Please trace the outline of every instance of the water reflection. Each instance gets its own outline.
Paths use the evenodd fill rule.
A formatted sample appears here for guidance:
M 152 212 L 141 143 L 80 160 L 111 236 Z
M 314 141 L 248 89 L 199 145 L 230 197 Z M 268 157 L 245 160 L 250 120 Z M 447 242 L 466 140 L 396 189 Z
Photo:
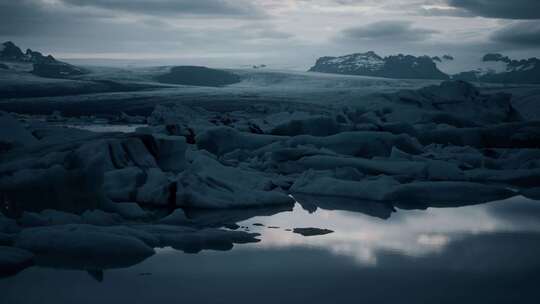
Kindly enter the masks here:
M 128 300 L 133 303 L 168 303 L 173 302 L 202 303 L 349 303 L 353 301 L 373 303 L 394 303 L 406 299 L 406 303 L 527 303 L 536 297 L 536 287 L 540 279 L 540 202 L 518 197 L 492 203 L 458 208 L 430 208 L 426 210 L 403 210 L 383 205 L 341 204 L 331 200 L 312 200 L 304 196 L 292 209 L 288 207 L 213 212 L 191 211 L 187 213 L 197 224 L 205 223 L 216 227 L 236 223 L 240 228 L 261 234 L 259 243 L 236 245 L 233 250 L 224 252 L 204 251 L 197 254 L 186 254 L 170 248 L 159 249 L 157 254 L 139 264 L 123 269 L 77 271 L 32 267 L 13 277 L 0 280 L 0 289 L 8 303 L 33 303 L 52 298 L 55 303 L 111 303 Z M 306 237 L 287 231 L 296 227 L 314 227 L 330 229 L 335 233 L 320 236 Z M 253 226 L 258 222 L 265 226 Z M 26 292 L 31 285 L 32 293 Z
M 472 234 L 502 232 L 540 232 L 540 203 L 523 197 L 516 197 L 505 200 L 486 204 L 469 206 L 460 208 L 432 208 L 425 210 L 398 210 L 389 217 L 392 208 L 382 205 L 376 208 L 372 205 L 363 211 L 348 204 L 346 210 L 356 211 L 330 211 L 335 209 L 340 210 L 339 205 L 331 204 L 327 201 L 312 204 L 317 208 L 305 210 L 302 208 L 305 204 L 295 206 L 293 212 L 279 214 L 269 217 L 256 217 L 241 223 L 247 225 L 258 222 L 270 226 L 277 226 L 285 228 L 304 227 L 316 227 L 334 230 L 333 234 L 311 238 L 306 238 L 283 230 L 265 229 L 255 229 L 255 232 L 261 233 L 261 242 L 255 246 L 265 248 L 299 246 L 317 247 L 339 255 L 351 256 L 361 263 L 371 265 L 377 264 L 377 251 L 392 251 L 411 256 L 420 256 L 441 251 L 450 243 Z M 531 217 L 529 221 L 523 221 L 523 216 Z M 536 214 L 529 211 L 536 210 Z

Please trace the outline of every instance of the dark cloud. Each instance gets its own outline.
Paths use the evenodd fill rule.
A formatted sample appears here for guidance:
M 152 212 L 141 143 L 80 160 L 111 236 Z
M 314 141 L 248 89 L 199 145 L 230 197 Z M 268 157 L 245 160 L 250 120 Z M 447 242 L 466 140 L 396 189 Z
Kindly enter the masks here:
M 70 5 L 82 7 L 90 7 L 134 13 L 146 15 L 198 15 L 221 16 L 260 16 L 264 14 L 255 6 L 247 1 L 237 0 L 156 0 L 152 1 L 138 0 L 62 0 L 63 3 Z
M 214 19 L 205 26 L 192 26 L 186 25 L 181 27 L 170 24 L 175 18 L 145 15 L 127 19 L 117 18 L 118 12 L 113 10 L 106 10 L 84 7 L 47 4 L 39 0 L 0 1 L 0 41 L 11 40 L 23 47 L 27 47 L 53 53 L 61 52 L 68 53 L 137 53 L 183 54 L 203 50 L 210 52 L 224 52 L 242 51 L 249 44 L 250 50 L 267 49 L 269 44 L 278 40 L 290 39 L 293 35 L 274 29 L 270 23 L 247 18 L 250 26 L 240 26 L 240 21 L 226 19 L 219 21 Z
M 419 41 L 426 40 L 433 34 L 438 33 L 435 30 L 413 27 L 412 23 L 407 21 L 380 21 L 361 26 L 349 28 L 342 31 L 342 37 L 351 40 L 370 40 L 393 41 Z
M 66 31 L 76 31 L 85 26 L 89 20 L 99 17 L 107 17 L 103 14 L 98 16 L 94 15 L 90 12 L 74 11 L 67 12 L 54 6 L 46 5 L 42 2 L 38 0 L 19 0 L 17 1 L 0 1 L 0 35 L 5 36 L 52 35 L 57 35 Z
M 453 7 L 466 10 L 476 15 L 485 17 L 509 19 L 540 19 L 540 0 L 448 0 L 448 4 Z
M 147 19 L 146 24 L 161 23 L 163 32 L 170 30 L 164 23 L 165 18 L 159 15 L 169 15 L 173 17 L 180 14 L 214 17 L 223 17 L 236 19 L 241 17 L 249 19 L 260 16 L 260 11 L 243 1 L 201 0 L 157 0 L 153 1 L 131 0 L 96 0 L 92 1 L 74 0 L 63 0 L 59 3 L 46 2 L 42 0 L 28 0 L 6 1 L 0 0 L 0 36 L 20 36 L 25 37 L 31 35 L 49 36 L 50 40 L 64 36 L 79 36 L 99 34 L 108 35 L 112 32 L 124 31 L 123 35 L 139 36 L 136 32 L 142 26 L 138 24 L 131 28 L 121 19 L 116 18 L 119 12 L 127 12 L 138 13 Z M 98 32 L 102 28 L 108 28 L 104 31 Z
M 491 39 L 496 42 L 518 46 L 529 47 L 540 47 L 540 22 L 536 21 L 525 21 L 511 24 L 495 32 L 491 35 Z

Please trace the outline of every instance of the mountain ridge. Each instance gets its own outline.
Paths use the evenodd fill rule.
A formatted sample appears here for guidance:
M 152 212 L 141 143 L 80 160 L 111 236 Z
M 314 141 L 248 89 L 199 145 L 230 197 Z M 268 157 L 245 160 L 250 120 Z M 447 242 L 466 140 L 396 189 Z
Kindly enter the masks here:
M 507 83 L 527 83 L 536 84 L 540 83 L 540 59 L 534 57 L 518 60 L 512 59 L 499 53 L 489 53 L 483 56 L 482 61 L 487 62 L 502 63 L 502 70 L 498 71 L 493 69 L 477 69 L 459 73 L 454 75 L 452 79 L 460 80 L 480 82 Z
M 378 77 L 399 78 L 440 79 L 449 79 L 449 76 L 438 69 L 433 58 L 426 56 L 419 56 L 405 55 L 401 54 L 382 57 L 372 51 L 362 53 L 355 53 L 337 57 L 326 56 L 318 58 L 314 66 L 309 69 L 310 72 L 334 73 L 338 74 L 370 76 Z
M 32 73 L 38 76 L 50 78 L 64 78 L 81 75 L 88 73 L 86 70 L 64 62 L 57 60 L 51 55 L 43 55 L 42 53 L 28 49 L 24 52 L 16 45 L 11 40 L 0 44 L 0 61 L 9 62 L 25 63 L 32 64 L 33 68 Z

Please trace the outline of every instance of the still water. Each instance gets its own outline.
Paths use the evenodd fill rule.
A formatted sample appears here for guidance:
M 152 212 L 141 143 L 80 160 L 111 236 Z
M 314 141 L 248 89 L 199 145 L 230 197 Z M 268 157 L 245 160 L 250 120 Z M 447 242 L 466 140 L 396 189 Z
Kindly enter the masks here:
M 239 219 L 240 230 L 247 230 L 261 234 L 259 243 L 236 245 L 231 251 L 204 251 L 197 254 L 188 254 L 168 248 L 159 249 L 157 254 L 139 264 L 127 268 L 102 270 L 59 269 L 31 267 L 14 276 L 0 279 L 0 303 L 540 303 L 540 202 L 518 197 L 481 205 L 446 208 L 429 208 L 425 210 L 405 210 L 374 203 L 365 203 L 321 201 L 299 204 L 288 210 L 265 210 L 262 216 L 253 211 L 224 211 L 220 213 L 193 213 L 194 217 L 213 219 Z M 331 234 L 306 237 L 287 230 L 298 227 L 316 227 L 334 230 Z

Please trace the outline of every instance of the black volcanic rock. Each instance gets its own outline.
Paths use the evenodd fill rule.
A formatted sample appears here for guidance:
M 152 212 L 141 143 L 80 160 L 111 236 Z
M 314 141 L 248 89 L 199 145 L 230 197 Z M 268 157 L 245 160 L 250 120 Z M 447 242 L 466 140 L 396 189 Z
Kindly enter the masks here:
M 540 60 L 534 57 L 532 58 L 521 60 L 514 60 L 500 54 L 487 54 L 481 59 L 485 62 L 501 62 L 506 63 L 506 70 L 501 72 L 477 70 L 463 72 L 452 76 L 452 78 L 457 80 L 486 82 L 499 83 L 523 83 L 540 84 Z
M 223 86 L 240 82 L 241 78 L 237 75 L 233 73 L 221 70 L 206 68 L 208 67 L 192 66 L 178 66 L 170 69 L 171 70 L 167 73 L 156 77 L 156 80 L 163 83 L 187 85 L 200 86 L 209 86 L 216 87 Z
M 358 53 L 337 57 L 322 57 L 317 60 L 316 64 L 308 71 L 317 72 L 380 77 L 397 78 L 442 79 L 448 79 L 449 77 L 438 69 L 433 59 L 427 56 L 422 56 L 418 57 L 414 56 L 401 54 L 386 57 L 382 57 L 371 51 L 366 53 Z

